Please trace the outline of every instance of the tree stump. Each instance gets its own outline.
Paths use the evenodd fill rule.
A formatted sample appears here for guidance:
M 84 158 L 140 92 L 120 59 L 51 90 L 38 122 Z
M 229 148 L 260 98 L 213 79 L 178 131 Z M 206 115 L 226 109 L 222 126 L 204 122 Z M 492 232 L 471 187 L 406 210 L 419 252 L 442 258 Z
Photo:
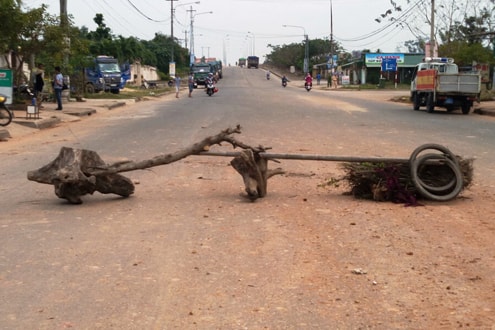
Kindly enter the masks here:
M 91 169 L 98 168 L 102 168 L 107 166 L 96 152 L 88 150 L 62 147 L 57 157 L 50 163 L 35 171 L 28 172 L 28 179 L 42 183 L 51 184 L 55 186 L 55 194 L 60 198 L 67 199 L 70 203 L 77 204 L 82 203 L 81 196 L 88 194 L 92 194 L 96 191 L 106 194 L 113 193 L 125 197 L 127 197 L 134 193 L 134 186 L 130 179 L 116 173 L 105 174 L 96 176 L 91 174 Z
M 240 155 L 234 158 L 231 162 L 232 167 L 242 176 L 244 183 L 246 192 L 251 200 L 264 197 L 267 191 L 267 164 L 268 160 L 260 157 L 258 153 L 254 153 L 250 148 L 242 151 Z

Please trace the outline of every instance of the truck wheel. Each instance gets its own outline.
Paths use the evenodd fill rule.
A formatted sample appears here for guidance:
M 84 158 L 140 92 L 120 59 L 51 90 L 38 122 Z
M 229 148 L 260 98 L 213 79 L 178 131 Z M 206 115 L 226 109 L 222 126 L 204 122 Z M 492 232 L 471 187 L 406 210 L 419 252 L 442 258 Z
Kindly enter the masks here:
M 465 102 L 462 102 L 461 106 L 461 110 L 463 114 L 469 114 L 470 110 L 472 105 L 471 102 L 467 101 L 463 101 Z
M 95 89 L 93 84 L 86 84 L 85 88 L 85 92 L 89 94 L 91 94 L 95 93 Z
M 420 109 L 420 95 L 419 97 L 418 93 L 414 93 L 413 96 L 413 110 L 417 111 L 418 110 Z
M 433 113 L 434 111 L 434 102 L 433 93 L 429 93 L 426 98 L 427 98 L 426 103 L 426 109 L 428 113 Z

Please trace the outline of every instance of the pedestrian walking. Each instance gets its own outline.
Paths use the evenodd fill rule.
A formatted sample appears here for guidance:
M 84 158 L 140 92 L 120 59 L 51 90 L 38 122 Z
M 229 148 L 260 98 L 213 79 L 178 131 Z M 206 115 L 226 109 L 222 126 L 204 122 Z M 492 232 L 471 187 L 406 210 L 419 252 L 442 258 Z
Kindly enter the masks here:
M 188 77 L 188 83 L 189 93 L 189 97 L 192 97 L 192 93 L 194 89 L 194 77 L 193 72 L 190 72 L 189 76 Z
M 55 69 L 55 75 L 53 81 L 53 86 L 55 94 L 58 107 L 54 110 L 59 110 L 59 111 L 63 110 L 62 103 L 62 98 L 63 80 L 63 76 L 61 72 L 60 66 L 56 66 Z
M 176 94 L 176 98 L 179 98 L 179 93 L 180 89 L 181 79 L 179 76 L 176 76 L 175 79 L 175 84 Z
M 321 74 L 318 72 L 316 76 L 317 81 L 317 85 L 320 85 L 321 78 Z

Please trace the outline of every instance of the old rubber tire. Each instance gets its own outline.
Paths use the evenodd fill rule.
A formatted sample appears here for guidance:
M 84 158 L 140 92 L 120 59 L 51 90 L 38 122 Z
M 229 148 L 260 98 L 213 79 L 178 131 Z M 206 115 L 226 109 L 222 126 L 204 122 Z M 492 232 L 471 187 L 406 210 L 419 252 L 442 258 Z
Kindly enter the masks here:
M 463 189 L 463 178 L 460 166 L 457 157 L 447 148 L 441 145 L 435 144 L 425 144 L 415 149 L 411 155 L 409 161 L 411 176 L 411 180 L 418 191 L 425 198 L 436 201 L 447 201 L 456 197 Z M 422 152 L 429 149 L 436 150 L 443 153 L 444 161 L 451 169 L 455 177 L 455 187 L 451 190 L 447 191 L 446 194 L 439 194 L 439 190 L 450 188 L 446 186 L 442 187 L 434 187 L 424 184 L 420 177 L 418 172 L 422 161 L 425 161 L 434 157 L 430 154 L 428 154 L 423 157 L 417 157 Z
M 434 104 L 433 93 L 429 93 L 426 97 L 426 111 L 429 113 L 433 113 L 434 111 Z

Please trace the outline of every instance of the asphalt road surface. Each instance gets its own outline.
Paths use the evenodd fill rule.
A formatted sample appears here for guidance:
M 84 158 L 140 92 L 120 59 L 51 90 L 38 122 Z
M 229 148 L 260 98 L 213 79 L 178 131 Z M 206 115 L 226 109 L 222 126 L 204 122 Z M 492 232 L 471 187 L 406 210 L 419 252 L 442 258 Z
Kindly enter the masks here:
M 79 122 L 62 125 L 19 140 L 0 144 L 1 241 L 0 262 L 0 329 L 389 329 L 466 328 L 489 329 L 495 325 L 495 276 L 493 192 L 495 188 L 494 118 L 456 113 L 413 111 L 409 105 L 387 101 L 397 92 L 383 91 L 305 91 L 300 81 L 283 88 L 274 76 L 268 82 L 262 69 L 226 68 L 218 93 L 209 98 L 200 87 L 190 99 L 184 91 L 179 99 L 171 96 L 96 114 Z M 267 196 L 253 203 L 245 198 L 242 179 L 230 166 L 228 157 L 193 156 L 169 165 L 126 173 L 136 184 L 135 194 L 128 198 L 97 193 L 83 197 L 82 205 L 72 205 L 56 197 L 51 186 L 28 181 L 25 174 L 52 161 L 62 146 L 94 150 L 108 163 L 129 159 L 140 160 L 175 151 L 239 123 L 243 131 L 236 139 L 253 146 L 262 145 L 277 153 L 408 158 L 413 149 L 424 143 L 438 143 L 465 157 L 475 157 L 475 187 L 462 198 L 445 204 L 431 203 L 414 209 L 399 205 L 356 200 L 343 194 L 345 187 L 321 188 L 323 182 L 342 173 L 337 163 L 289 160 L 269 165 L 285 169 L 288 174 L 271 178 Z M 216 151 L 232 151 L 231 145 L 213 146 Z

